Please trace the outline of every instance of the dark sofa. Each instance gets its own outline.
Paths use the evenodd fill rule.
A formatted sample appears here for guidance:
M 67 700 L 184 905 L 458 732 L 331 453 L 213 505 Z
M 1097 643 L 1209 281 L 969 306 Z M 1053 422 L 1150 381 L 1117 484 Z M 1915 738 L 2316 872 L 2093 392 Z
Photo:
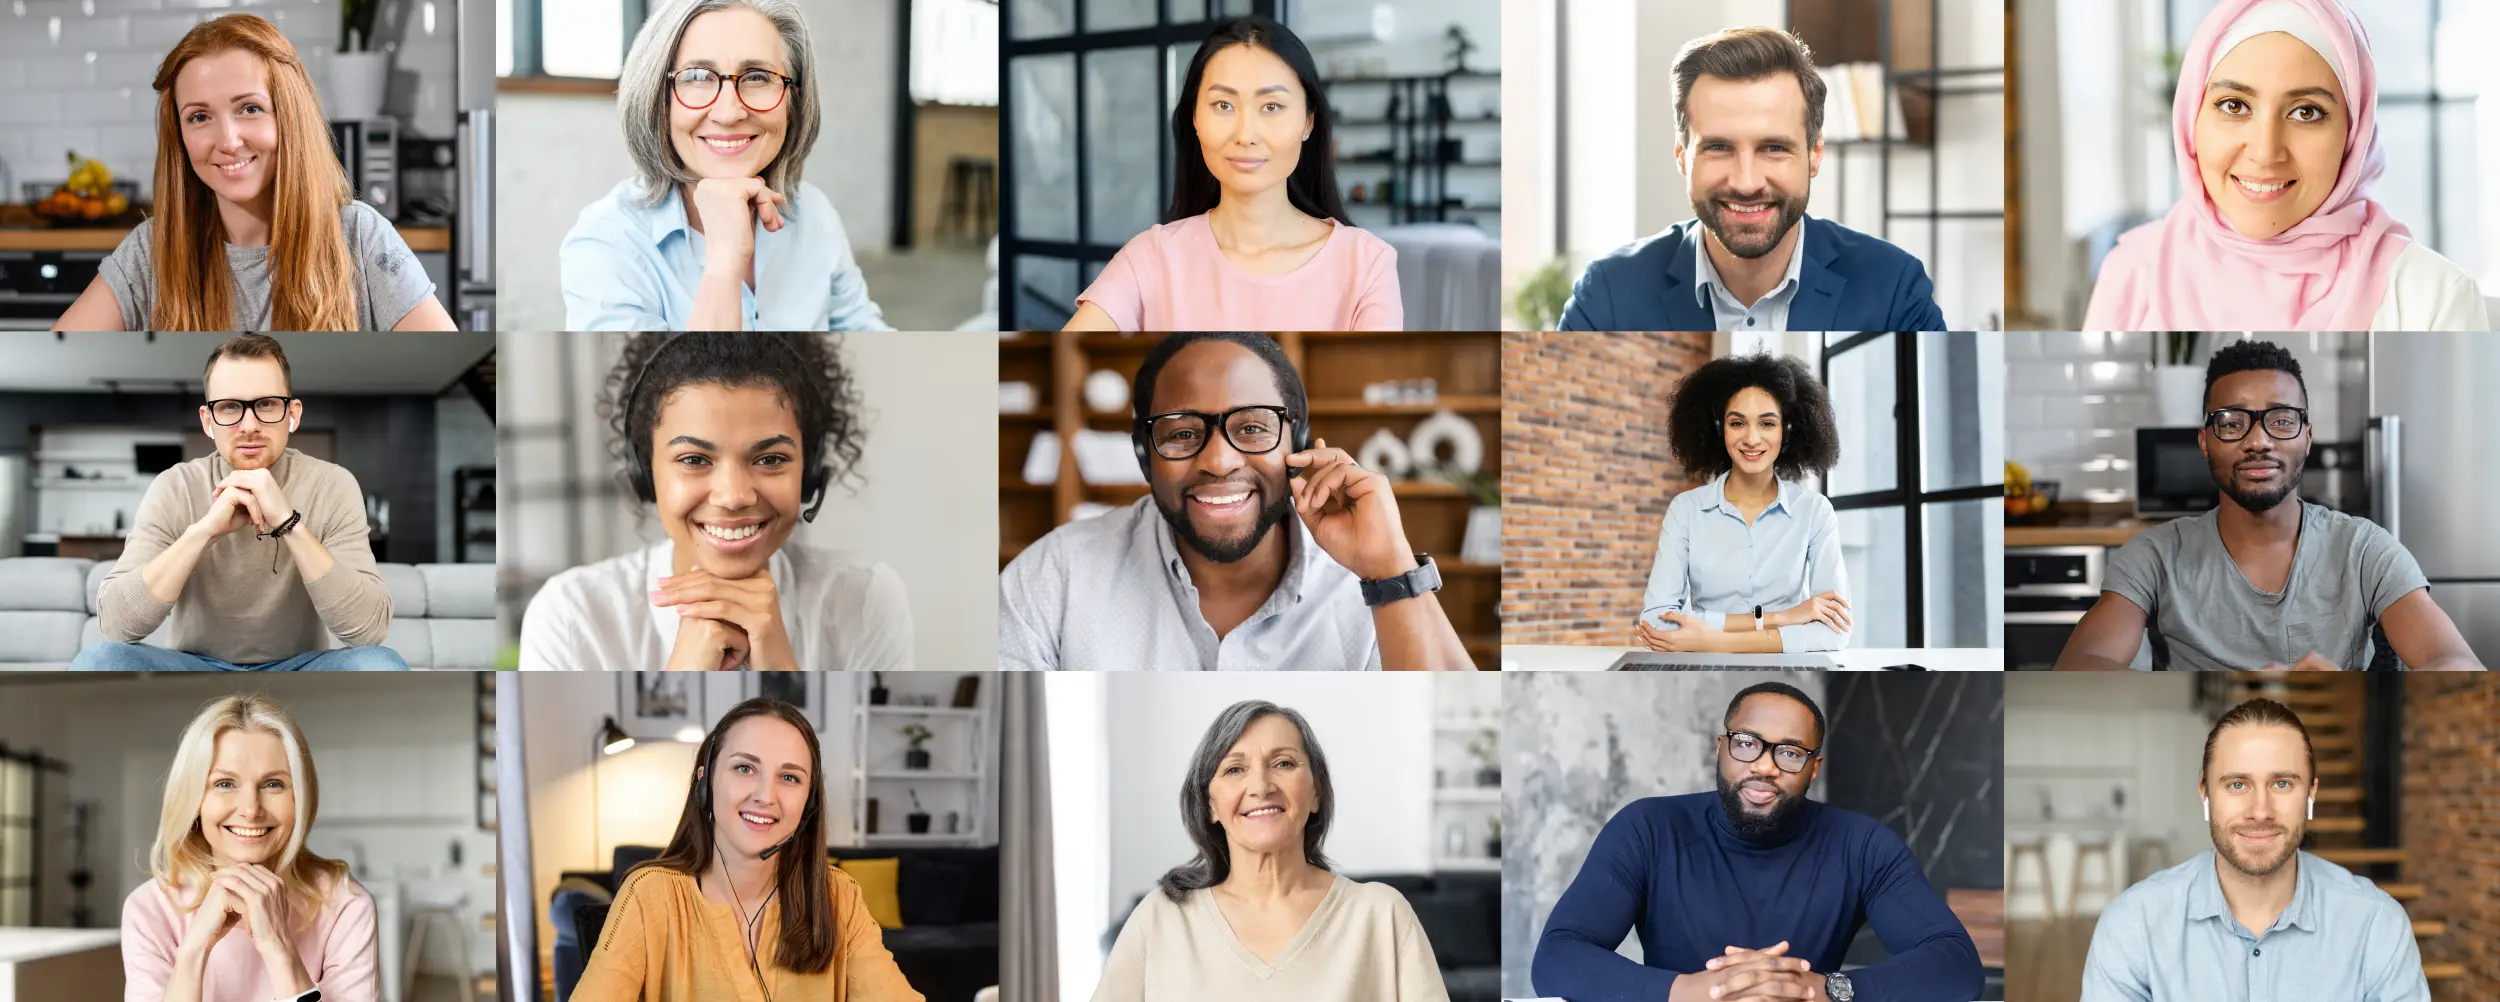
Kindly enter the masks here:
M 931 1002 L 970 1002 L 977 991 L 999 983 L 999 860 L 995 846 L 979 848 L 890 848 L 830 847 L 832 858 L 898 858 L 898 891 L 904 928 L 883 930 L 883 942 L 907 980 Z M 604 922 L 617 881 L 632 867 L 659 854 L 657 846 L 618 846 L 609 871 L 566 871 L 550 902 L 550 919 L 556 930 L 553 964 L 557 1002 L 566 1002 L 582 974 Z

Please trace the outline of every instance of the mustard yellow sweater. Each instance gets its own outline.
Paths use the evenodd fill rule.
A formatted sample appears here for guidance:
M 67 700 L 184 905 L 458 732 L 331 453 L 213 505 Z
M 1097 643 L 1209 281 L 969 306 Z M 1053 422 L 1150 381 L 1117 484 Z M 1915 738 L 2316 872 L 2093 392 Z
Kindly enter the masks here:
M 743 944 L 742 930 L 733 909 L 705 899 L 694 876 L 654 866 L 633 870 L 619 890 L 573 998 L 577 1002 L 713 1002 L 787 1002 L 925 1002 L 922 995 L 910 987 L 882 942 L 882 931 L 870 915 L 857 882 L 836 867 L 829 872 L 839 949 L 825 972 L 805 975 L 776 967 L 780 902 L 767 905 L 759 924 L 758 959 L 766 984 L 759 985 Z

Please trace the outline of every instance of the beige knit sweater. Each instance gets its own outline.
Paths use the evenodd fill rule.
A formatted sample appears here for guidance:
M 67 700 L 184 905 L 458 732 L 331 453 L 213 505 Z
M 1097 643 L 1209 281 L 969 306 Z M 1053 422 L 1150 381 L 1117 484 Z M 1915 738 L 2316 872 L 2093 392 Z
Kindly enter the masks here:
M 101 585 L 97 601 L 100 630 L 108 641 L 138 643 L 172 616 L 167 646 L 243 665 L 261 664 L 328 647 L 325 630 L 347 646 L 381 645 L 388 633 L 392 614 L 391 599 L 370 551 L 363 495 L 353 475 L 341 467 L 288 448 L 270 471 L 303 520 L 292 532 L 309 532 L 335 563 L 318 581 L 304 582 L 281 538 L 258 538 L 250 525 L 209 541 L 174 604 L 162 603 L 149 593 L 140 571 L 208 511 L 215 484 L 234 470 L 220 454 L 178 464 L 156 476 L 142 503 L 122 554 Z

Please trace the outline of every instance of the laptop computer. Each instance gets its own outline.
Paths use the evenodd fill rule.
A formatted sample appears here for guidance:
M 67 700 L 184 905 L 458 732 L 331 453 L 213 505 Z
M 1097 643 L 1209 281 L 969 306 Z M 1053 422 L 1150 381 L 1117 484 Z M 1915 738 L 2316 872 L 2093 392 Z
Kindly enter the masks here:
M 1841 666 L 1826 654 L 1748 655 L 1754 660 L 1740 664 L 1728 662 L 1725 655 L 1710 653 L 1674 653 L 1638 651 L 1624 654 L 1608 667 L 1609 671 L 1755 671 L 1778 670 L 1835 670 Z

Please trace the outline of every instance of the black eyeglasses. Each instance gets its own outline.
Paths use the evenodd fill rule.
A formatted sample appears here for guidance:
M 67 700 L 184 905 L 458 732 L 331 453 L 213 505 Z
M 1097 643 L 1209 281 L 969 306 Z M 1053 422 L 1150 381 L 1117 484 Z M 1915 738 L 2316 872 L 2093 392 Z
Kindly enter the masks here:
M 1285 428 L 1292 416 L 1286 408 L 1272 405 L 1247 405 L 1218 414 L 1190 411 L 1177 411 L 1151 416 L 1144 421 L 1145 436 L 1156 455 L 1168 460 L 1185 460 L 1197 456 L 1212 437 L 1209 429 L 1219 427 L 1234 450 L 1246 455 L 1263 454 L 1275 450 L 1285 439 Z
M 1785 773 L 1800 773 L 1809 763 L 1819 756 L 1819 751 L 1791 743 L 1771 743 L 1759 736 L 1748 732 L 1731 730 L 1722 735 L 1728 742 L 1729 754 L 1738 762 L 1749 763 L 1759 760 L 1766 749 L 1770 750 L 1775 766 Z
M 2308 423 L 2305 408 L 2283 406 L 2260 411 L 2234 407 L 2217 408 L 2206 413 L 2204 424 L 2220 440 L 2235 442 L 2245 438 L 2253 427 L 2262 426 L 2269 437 L 2278 440 L 2287 440 L 2297 437 Z
M 231 426 L 240 423 L 246 410 L 251 411 L 262 424 L 277 424 L 286 416 L 290 403 L 297 399 L 290 396 L 270 396 L 250 400 L 234 399 L 218 399 L 205 402 L 212 419 L 219 426 Z
M 797 78 L 760 68 L 750 68 L 735 74 L 737 100 L 751 111 L 760 114 L 773 110 L 782 102 L 788 89 L 797 83 Z M 714 70 L 703 67 L 690 67 L 670 74 L 672 94 L 679 104 L 691 110 L 707 109 L 716 103 L 726 77 Z

